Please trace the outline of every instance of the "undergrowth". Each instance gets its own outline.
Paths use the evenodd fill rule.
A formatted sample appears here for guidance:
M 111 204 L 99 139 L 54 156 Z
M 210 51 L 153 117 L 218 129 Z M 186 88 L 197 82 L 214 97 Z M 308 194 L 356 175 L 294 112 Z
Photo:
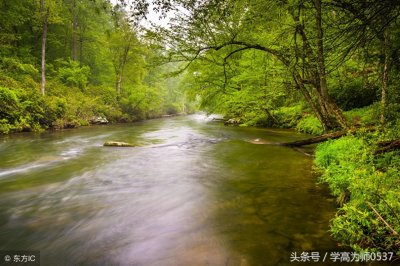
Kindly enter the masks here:
M 367 133 L 362 131 L 355 136 L 346 136 L 336 140 L 332 140 L 318 145 L 315 155 L 316 170 L 321 173 L 321 181 L 328 184 L 333 195 L 337 197 L 340 208 L 332 222 L 330 231 L 334 237 L 343 244 L 349 246 L 358 251 L 391 251 L 400 255 L 400 239 L 398 234 L 400 230 L 400 151 L 387 152 L 382 155 L 373 155 L 378 143 L 383 140 L 399 138 L 399 124 L 395 124 L 388 130 L 384 132 Z

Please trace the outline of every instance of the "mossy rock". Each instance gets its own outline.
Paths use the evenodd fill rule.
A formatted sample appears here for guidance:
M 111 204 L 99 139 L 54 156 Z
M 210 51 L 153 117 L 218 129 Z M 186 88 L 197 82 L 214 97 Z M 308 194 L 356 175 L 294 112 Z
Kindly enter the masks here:
M 115 141 L 106 141 L 103 145 L 103 146 L 118 147 L 134 147 L 139 146 L 131 143 L 130 143 Z

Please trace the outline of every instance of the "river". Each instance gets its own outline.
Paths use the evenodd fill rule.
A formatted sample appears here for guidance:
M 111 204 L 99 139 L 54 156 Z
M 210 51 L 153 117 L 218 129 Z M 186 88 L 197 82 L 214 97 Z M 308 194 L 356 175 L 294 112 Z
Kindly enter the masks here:
M 329 222 L 335 214 L 335 203 L 324 186 L 317 184 L 317 178 L 312 172 L 312 158 L 292 148 L 269 145 L 256 145 L 249 141 L 256 139 L 268 142 L 281 142 L 301 139 L 306 136 L 291 131 L 254 128 L 227 127 L 215 122 L 210 122 L 202 115 L 193 115 L 122 125 L 99 126 L 54 132 L 14 134 L 0 138 L 0 250 L 41 250 L 41 265 L 272 265 L 306 265 L 307 263 L 290 264 L 292 252 L 318 252 L 322 256 L 328 251 L 341 250 L 328 234 Z M 119 148 L 101 146 L 107 140 L 137 143 L 139 147 Z

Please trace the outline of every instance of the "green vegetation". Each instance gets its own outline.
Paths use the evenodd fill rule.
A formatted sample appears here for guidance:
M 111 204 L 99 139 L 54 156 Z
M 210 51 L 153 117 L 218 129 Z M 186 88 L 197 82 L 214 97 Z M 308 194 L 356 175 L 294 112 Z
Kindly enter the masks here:
M 152 44 L 145 38 L 139 36 L 139 28 L 134 26 L 128 13 L 120 7 L 111 5 L 108 0 L 68 0 L 14 1 L 0 0 L 0 121 L 0 133 L 6 133 L 24 131 L 37 131 L 50 128 L 60 129 L 88 125 L 95 117 L 104 117 L 111 122 L 125 122 L 156 117 L 166 114 L 174 114 L 193 111 L 194 108 L 186 103 L 185 93 L 173 87 L 176 78 L 161 78 L 166 69 L 161 66 L 156 66 L 155 59 L 160 51 L 158 47 Z
M 398 125 L 385 134 L 377 133 L 365 133 L 361 132 L 355 136 L 348 136 L 321 144 L 316 148 L 316 167 L 322 172 L 321 180 L 328 183 L 334 196 L 336 196 L 341 207 L 332 222 L 331 232 L 335 238 L 358 251 L 386 251 L 399 252 L 400 246 L 399 231 L 400 233 L 400 188 L 399 184 L 400 168 L 400 151 L 393 151 L 378 155 L 373 153 L 377 148 L 377 144 L 399 132 Z
M 394 125 L 400 117 L 399 101 L 400 95 L 399 86 L 400 60 L 398 51 L 400 46 L 399 23 L 400 5 L 391 1 L 320 1 L 243 1 L 205 1 L 163 0 L 163 10 L 174 10 L 174 5 L 180 5 L 186 9 L 184 15 L 178 16 L 167 29 L 154 29 L 154 34 L 160 36 L 170 49 L 165 55 L 168 62 L 189 62 L 181 72 L 184 76 L 182 85 L 192 98 L 200 100 L 200 107 L 207 112 L 224 114 L 229 122 L 243 126 L 264 125 L 274 127 L 286 127 L 313 134 L 329 133 L 338 130 L 356 133 L 318 146 L 316 154 L 316 165 L 321 173 L 321 180 L 327 183 L 342 206 L 332 223 L 331 232 L 338 241 L 357 250 L 393 251 L 400 255 L 399 232 L 399 190 L 399 153 L 395 151 L 374 154 L 383 139 L 391 143 L 398 138 Z M 145 13 L 144 1 L 136 1 L 137 14 Z M 375 133 L 369 133 L 371 127 L 375 127 Z
M 400 256 L 399 237 L 399 155 L 397 149 L 376 153 L 383 141 L 389 144 L 398 139 L 400 112 L 400 29 L 399 25 L 400 5 L 398 1 L 358 0 L 309 1 L 229 0 L 152 0 L 119 0 L 114 6 L 107 0 L 60 0 L 14 1 L 0 0 L 0 132 L 32 131 L 44 128 L 65 128 L 88 124 L 93 117 L 105 117 L 112 122 L 137 120 L 196 110 L 196 103 L 206 112 L 223 114 L 228 121 L 243 126 L 263 126 L 293 128 L 306 133 L 317 134 L 341 131 L 358 133 L 319 145 L 316 154 L 316 165 L 321 173 L 321 180 L 327 183 L 342 206 L 332 224 L 331 233 L 341 242 L 354 248 L 396 252 Z M 138 21 L 147 15 L 150 5 L 164 17 L 170 12 L 175 13 L 168 26 L 153 26 L 145 31 Z M 361 128 L 376 127 L 374 134 Z

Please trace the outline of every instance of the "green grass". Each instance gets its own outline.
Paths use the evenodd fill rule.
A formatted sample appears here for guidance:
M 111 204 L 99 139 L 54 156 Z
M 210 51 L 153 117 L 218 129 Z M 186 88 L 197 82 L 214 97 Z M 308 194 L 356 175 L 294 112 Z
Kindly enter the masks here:
M 331 224 L 331 232 L 334 237 L 343 244 L 349 246 L 358 251 L 391 251 L 400 255 L 400 242 L 399 237 L 394 235 L 393 231 L 400 232 L 400 184 L 399 180 L 400 172 L 400 152 L 392 152 L 381 155 L 374 155 L 373 152 L 376 148 L 376 143 L 389 133 L 365 133 L 355 136 L 346 136 L 336 140 L 332 140 L 318 145 L 315 155 L 315 167 L 321 174 L 320 180 L 328 184 L 333 195 L 337 197 L 340 208 Z

